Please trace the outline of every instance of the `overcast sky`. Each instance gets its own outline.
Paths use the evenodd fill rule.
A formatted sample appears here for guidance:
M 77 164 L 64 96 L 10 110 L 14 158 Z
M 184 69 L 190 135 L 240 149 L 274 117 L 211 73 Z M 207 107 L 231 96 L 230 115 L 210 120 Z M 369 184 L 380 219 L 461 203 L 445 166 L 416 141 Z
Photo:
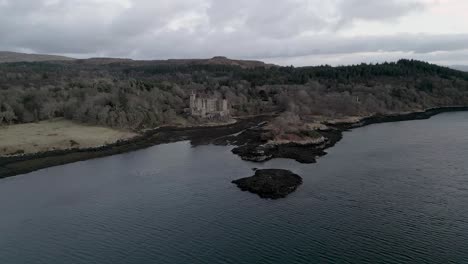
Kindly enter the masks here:
M 351 64 L 355 63 L 389 61 L 401 58 L 414 58 L 447 65 L 468 64 L 468 0 L 0 0 L 0 50 L 39 53 L 62 54 L 80 58 L 100 56 L 113 57 L 127 57 L 137 59 L 198 58 L 220 56 L 242 59 L 257 59 L 284 65 Z

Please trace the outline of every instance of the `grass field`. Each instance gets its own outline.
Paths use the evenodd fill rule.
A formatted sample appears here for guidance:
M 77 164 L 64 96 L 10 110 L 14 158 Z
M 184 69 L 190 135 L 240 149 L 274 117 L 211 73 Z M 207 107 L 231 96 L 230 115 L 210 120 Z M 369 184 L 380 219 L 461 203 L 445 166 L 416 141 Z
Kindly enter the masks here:
M 36 123 L 22 124 L 0 127 L 0 156 L 20 154 L 26 154 L 60 149 L 79 148 L 84 148 L 95 147 L 115 142 L 121 139 L 128 139 L 137 135 L 131 132 L 102 127 L 78 124 L 64 119 L 56 119 L 58 120 L 44 121 Z

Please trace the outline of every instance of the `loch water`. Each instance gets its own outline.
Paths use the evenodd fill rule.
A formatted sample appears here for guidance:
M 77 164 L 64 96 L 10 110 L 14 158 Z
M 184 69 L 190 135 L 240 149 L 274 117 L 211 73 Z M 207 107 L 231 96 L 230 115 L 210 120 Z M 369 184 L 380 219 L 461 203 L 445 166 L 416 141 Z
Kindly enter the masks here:
M 59 166 L 0 180 L 0 264 L 114 264 L 231 263 L 235 264 L 254 263 L 468 263 L 468 112 L 442 113 L 430 119 L 370 125 L 344 133 L 344 138 L 315 164 L 300 164 L 292 160 L 279 159 L 260 164 L 243 161 L 230 152 L 231 147 L 209 145 L 192 147 L 188 141 L 162 145 L 129 153 Z M 255 195 L 241 191 L 230 181 L 253 174 L 252 168 L 276 168 L 289 169 L 302 176 L 304 182 L 295 193 L 282 200 L 264 200 Z

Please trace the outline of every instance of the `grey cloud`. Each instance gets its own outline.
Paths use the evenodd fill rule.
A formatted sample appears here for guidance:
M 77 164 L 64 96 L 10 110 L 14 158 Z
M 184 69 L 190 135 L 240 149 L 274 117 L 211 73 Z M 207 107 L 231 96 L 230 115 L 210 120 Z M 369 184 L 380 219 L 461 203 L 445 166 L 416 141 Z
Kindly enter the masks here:
M 438 51 L 452 51 L 465 49 L 468 38 L 468 34 L 446 34 L 442 35 L 412 34 L 403 34 L 387 36 L 342 37 L 330 34 L 307 36 L 300 36 L 288 39 L 274 39 L 258 38 L 248 33 L 228 34 L 211 36 L 207 39 L 203 38 L 199 39 L 193 36 L 171 32 L 158 35 L 159 39 L 166 40 L 161 42 L 152 42 L 150 38 L 140 42 L 145 43 L 153 43 L 149 45 L 144 44 L 139 47 L 141 54 L 149 54 L 153 57 L 185 57 L 189 56 L 208 57 L 220 55 L 248 58 L 297 57 L 296 56 L 338 54 L 368 52 L 393 52 L 398 51 L 420 53 L 428 53 Z
M 104 39 L 114 37 L 107 35 L 105 22 L 104 18 L 94 16 L 92 12 L 99 12 L 91 2 L 87 5 L 79 1 L 60 1 L 53 5 L 48 4 L 48 1 L 36 1 L 17 0 L 9 1 L 8 5 L 0 7 L 0 34 L 1 36 L 0 45 L 12 48 L 18 48 L 29 49 L 41 52 L 52 52 L 59 53 L 72 52 L 79 53 L 93 50 L 100 45 L 107 43 Z
M 212 27 L 227 26 L 241 22 L 245 26 L 241 31 L 251 31 L 261 36 L 277 38 L 286 38 L 298 35 L 306 31 L 318 32 L 329 31 L 333 31 L 346 25 L 349 26 L 356 20 L 369 20 L 373 21 L 397 19 L 412 12 L 425 9 L 428 3 L 424 4 L 418 0 L 408 0 L 404 2 L 400 0 L 387 0 L 383 1 L 369 0 L 330 0 L 326 1 L 318 0 L 249 0 L 227 1 L 213 0 L 207 13 L 212 23 Z
M 205 57 L 221 55 L 239 58 L 277 58 L 366 53 L 405 52 L 425 54 L 441 51 L 452 52 L 465 49 L 468 38 L 468 34 L 434 35 L 400 34 L 389 36 L 366 36 L 344 37 L 333 30 L 342 23 L 349 24 L 357 20 L 382 20 L 395 19 L 425 7 L 419 1 L 401 0 L 376 1 L 372 0 L 242 0 L 234 1 L 212 0 L 114 0 L 70 0 L 66 1 L 28 0 L 9 0 L 7 5 L 0 6 L 0 49 L 62 54 L 73 54 L 79 57 L 88 56 L 107 56 L 130 57 L 139 59 Z M 173 21 L 193 16 L 197 18 L 196 22 L 188 23 L 185 27 L 174 29 L 169 27 Z
M 319 11 L 329 4 L 316 0 L 240 0 L 235 2 L 214 0 L 207 12 L 213 28 L 223 27 L 233 25 L 243 25 L 237 31 L 254 33 L 261 37 L 284 38 L 294 36 L 304 31 L 317 31 L 328 27 L 328 23 L 325 18 L 321 17 Z
M 404 2 L 400 0 L 387 0 L 383 1 L 367 0 L 341 0 L 339 6 L 339 25 L 343 25 L 359 19 L 364 20 L 369 20 L 378 21 L 398 18 L 412 12 L 424 10 L 426 5 L 418 1 L 414 1 Z
M 115 17 L 111 25 L 112 32 L 116 34 L 123 34 L 127 36 L 135 36 L 158 30 L 165 27 L 170 20 L 180 17 L 189 12 L 196 11 L 200 12 L 200 7 L 204 2 L 204 0 L 160 0 L 156 1 L 146 0 L 135 1 L 130 8 L 126 9 Z

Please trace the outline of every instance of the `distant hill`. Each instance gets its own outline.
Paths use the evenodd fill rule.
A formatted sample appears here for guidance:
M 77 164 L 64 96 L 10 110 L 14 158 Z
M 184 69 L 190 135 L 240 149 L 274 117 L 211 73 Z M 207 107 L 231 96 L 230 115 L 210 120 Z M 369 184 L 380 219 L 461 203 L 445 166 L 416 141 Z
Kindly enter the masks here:
M 237 66 L 244 68 L 252 68 L 261 67 L 268 68 L 276 65 L 263 63 L 265 62 L 251 60 L 234 60 L 220 56 L 207 59 L 179 59 L 157 60 L 135 60 L 123 58 L 111 58 L 101 57 L 85 59 L 76 59 L 64 56 L 40 54 L 31 54 L 12 52 L 4 51 L 0 51 L 0 63 L 19 62 L 29 62 L 52 61 L 72 61 L 80 64 L 97 65 L 118 64 L 132 66 L 163 65 L 214 65 Z
M 156 62 L 164 62 L 170 64 L 195 64 L 216 65 L 220 65 L 239 66 L 243 68 L 268 67 L 277 66 L 273 64 L 267 64 L 261 61 L 249 60 L 234 60 L 221 56 L 217 56 L 219 57 L 214 57 L 210 59 L 179 59 L 181 60 L 172 59 L 165 61 L 153 61 Z
M 451 66 L 451 68 L 456 69 L 462 71 L 468 72 L 468 65 L 453 65 L 455 66 Z
M 57 61 L 74 60 L 73 58 L 62 56 L 53 55 L 37 54 L 32 54 L 20 53 L 14 52 L 0 51 L 0 63 L 17 62 L 28 62 L 49 61 Z
M 136 60 L 120 58 L 94 58 L 77 60 L 76 63 L 98 65 L 114 64 L 118 64 L 132 66 L 164 65 L 217 65 L 234 66 L 238 66 L 242 68 L 251 68 L 262 67 L 267 68 L 277 66 L 272 64 L 267 64 L 261 61 L 249 60 L 234 60 L 224 57 L 219 56 L 208 59 L 179 59 L 157 60 Z

